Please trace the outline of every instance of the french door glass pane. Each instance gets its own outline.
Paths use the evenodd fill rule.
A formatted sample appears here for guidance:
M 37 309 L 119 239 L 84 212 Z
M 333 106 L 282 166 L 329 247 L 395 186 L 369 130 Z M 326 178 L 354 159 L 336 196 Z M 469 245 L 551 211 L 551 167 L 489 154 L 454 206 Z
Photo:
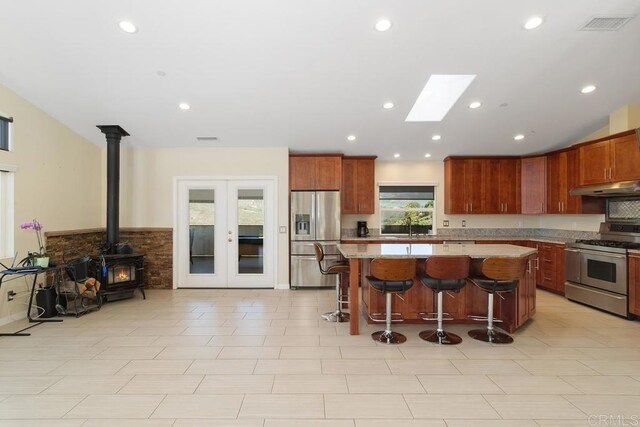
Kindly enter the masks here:
M 214 246 L 215 236 L 215 191 L 212 189 L 189 189 L 189 238 L 190 274 L 211 274 L 215 273 L 215 266 L 214 262 L 215 250 Z
M 263 251 L 264 247 L 263 238 L 263 230 L 265 217 L 263 189 L 238 189 L 237 211 L 238 227 L 237 233 L 238 255 L 238 274 L 262 274 L 264 270 L 263 259 Z

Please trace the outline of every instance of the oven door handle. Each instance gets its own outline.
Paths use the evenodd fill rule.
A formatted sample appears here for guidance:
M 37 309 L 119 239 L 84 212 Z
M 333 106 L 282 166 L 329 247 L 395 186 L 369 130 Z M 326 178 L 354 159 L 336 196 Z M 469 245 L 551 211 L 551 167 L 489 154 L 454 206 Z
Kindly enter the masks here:
M 580 253 L 582 251 L 579 249 L 565 248 L 565 251 L 568 252 Z
M 596 251 L 584 250 L 579 251 L 584 254 L 600 256 L 601 257 L 612 258 L 621 259 L 625 259 L 628 257 L 625 255 L 615 255 L 611 253 L 604 253 L 600 251 Z

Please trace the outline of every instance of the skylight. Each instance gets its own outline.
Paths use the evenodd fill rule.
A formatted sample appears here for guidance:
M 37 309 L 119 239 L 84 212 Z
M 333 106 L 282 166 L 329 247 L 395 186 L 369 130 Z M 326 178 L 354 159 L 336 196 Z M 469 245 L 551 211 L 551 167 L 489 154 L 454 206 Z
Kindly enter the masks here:
M 407 122 L 420 122 L 441 121 L 475 78 L 477 75 L 431 75 L 430 77 L 405 120 Z

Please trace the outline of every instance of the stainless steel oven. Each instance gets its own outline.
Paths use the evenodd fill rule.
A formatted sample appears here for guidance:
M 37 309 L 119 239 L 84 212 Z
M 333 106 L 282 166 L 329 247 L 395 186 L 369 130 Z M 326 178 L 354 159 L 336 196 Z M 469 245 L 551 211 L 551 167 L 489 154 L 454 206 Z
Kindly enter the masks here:
M 636 197 L 632 198 L 623 198 L 607 199 L 606 221 L 600 225 L 600 240 L 580 240 L 575 243 L 569 244 L 565 250 L 565 295 L 568 299 L 579 302 L 611 312 L 622 316 L 629 317 L 628 308 L 628 287 L 627 258 L 629 249 L 635 249 L 640 247 L 640 198 Z
M 581 255 L 580 260 L 580 278 L 582 284 L 607 291 L 627 295 L 627 255 L 613 254 L 605 252 L 588 250 L 580 250 Z

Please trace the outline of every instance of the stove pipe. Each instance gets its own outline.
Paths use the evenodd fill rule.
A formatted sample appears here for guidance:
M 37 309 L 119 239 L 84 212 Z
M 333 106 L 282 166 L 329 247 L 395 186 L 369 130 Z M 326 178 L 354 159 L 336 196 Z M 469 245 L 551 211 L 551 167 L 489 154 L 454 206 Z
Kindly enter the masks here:
M 123 136 L 130 136 L 127 132 L 118 125 L 99 125 L 98 128 L 105 134 L 107 143 L 107 198 L 106 239 L 107 245 L 106 249 L 108 254 L 115 254 L 117 245 L 119 241 L 119 189 L 120 167 L 120 141 Z

